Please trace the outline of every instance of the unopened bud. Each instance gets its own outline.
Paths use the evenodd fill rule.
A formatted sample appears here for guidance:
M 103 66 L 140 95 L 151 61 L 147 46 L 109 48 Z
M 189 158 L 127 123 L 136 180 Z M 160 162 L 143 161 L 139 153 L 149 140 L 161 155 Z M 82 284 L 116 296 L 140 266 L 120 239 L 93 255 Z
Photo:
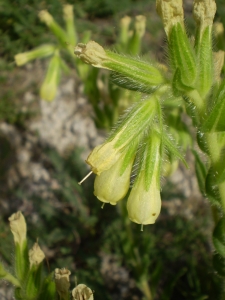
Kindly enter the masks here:
M 26 236 L 27 228 L 25 219 L 21 211 L 18 211 L 10 216 L 8 220 L 10 221 L 10 228 L 13 235 L 15 244 L 19 244 L 20 246 L 24 246 L 23 245 L 26 240 Z
M 167 35 L 168 37 L 169 35 L 172 27 L 178 23 L 180 23 L 184 28 L 184 16 L 182 4 L 182 0 L 156 0 L 156 8 L 157 12 L 162 19 L 164 26 L 165 31 Z
M 63 299 L 67 300 L 68 298 L 70 283 L 69 277 L 71 273 L 68 269 L 64 268 L 61 269 L 57 268 L 55 270 L 55 277 L 56 289 L 60 297 L 60 299 L 65 300 Z
M 41 12 L 40 10 L 39 16 L 40 20 L 45 23 L 49 26 L 54 20 L 51 14 L 46 10 L 42 10 Z
M 41 249 L 37 242 L 33 245 L 33 246 L 29 251 L 29 255 L 30 269 L 33 265 L 35 266 L 39 265 L 43 260 L 45 257 L 44 253 Z
M 21 66 L 32 60 L 39 58 L 45 57 L 49 56 L 53 54 L 55 50 L 55 46 L 51 45 L 45 45 L 38 47 L 30 51 L 17 54 L 14 58 L 17 65 L 17 66 Z
M 140 38 L 143 37 L 144 33 L 145 33 L 146 23 L 146 17 L 142 15 L 139 15 L 135 17 L 135 30 L 138 35 Z
M 91 289 L 84 284 L 79 284 L 77 287 L 72 290 L 72 294 L 73 300 L 94 300 L 93 293 Z
M 196 22 L 201 28 L 201 32 L 202 31 L 208 26 L 212 26 L 214 17 L 216 12 L 216 5 L 215 0 L 194 0 L 193 7 L 193 15 Z

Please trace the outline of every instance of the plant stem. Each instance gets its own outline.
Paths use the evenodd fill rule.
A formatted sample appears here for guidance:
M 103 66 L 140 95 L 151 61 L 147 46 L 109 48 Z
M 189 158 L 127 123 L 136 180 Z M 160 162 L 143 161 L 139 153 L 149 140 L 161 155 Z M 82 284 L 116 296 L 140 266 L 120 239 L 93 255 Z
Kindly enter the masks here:
M 140 288 L 143 293 L 145 296 L 147 300 L 153 300 L 152 294 L 150 288 L 150 287 L 147 280 L 145 278 L 144 280 L 140 282 Z
M 208 133 L 206 136 L 206 140 L 208 148 L 210 155 L 212 167 L 220 163 L 221 154 L 221 150 L 219 145 L 218 142 L 218 137 L 216 132 L 212 132 L 214 133 Z M 225 213 L 225 182 L 221 182 L 223 183 L 218 184 L 219 193 L 220 193 L 221 204 L 223 211 L 224 215 Z

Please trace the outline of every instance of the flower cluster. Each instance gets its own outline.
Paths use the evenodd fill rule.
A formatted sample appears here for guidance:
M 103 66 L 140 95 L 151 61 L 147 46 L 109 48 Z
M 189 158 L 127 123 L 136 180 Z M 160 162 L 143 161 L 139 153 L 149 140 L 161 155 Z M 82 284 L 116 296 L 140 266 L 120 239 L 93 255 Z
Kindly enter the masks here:
M 127 203 L 128 215 L 132 221 L 142 225 L 153 224 L 158 216 L 161 208 L 160 187 L 161 146 L 161 138 L 156 120 L 157 104 L 158 98 L 151 96 L 141 101 L 135 103 L 131 110 L 127 112 L 116 128 L 104 143 L 96 147 L 89 155 L 86 162 L 91 166 L 92 172 L 96 174 L 94 185 L 94 193 L 98 199 L 104 203 L 108 203 L 115 205 L 128 194 L 130 187 L 130 181 L 132 170 L 134 170 L 134 166 L 138 165 L 137 172 Z

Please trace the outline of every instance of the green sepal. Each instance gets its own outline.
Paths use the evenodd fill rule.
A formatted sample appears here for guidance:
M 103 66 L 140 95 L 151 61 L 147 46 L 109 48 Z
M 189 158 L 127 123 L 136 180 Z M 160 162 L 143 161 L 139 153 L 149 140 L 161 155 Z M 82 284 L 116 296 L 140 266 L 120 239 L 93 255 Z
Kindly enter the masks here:
M 156 130 L 151 130 L 145 140 L 143 141 L 145 150 L 144 151 L 144 156 L 141 163 L 140 170 L 144 169 L 145 175 L 145 190 L 149 190 L 151 183 L 153 175 L 154 174 L 158 179 L 158 186 L 160 185 L 159 178 L 160 178 L 161 162 L 161 137 L 158 131 L 157 133 Z
M 198 46 L 198 55 L 197 53 L 198 61 L 198 79 L 196 82 L 196 87 L 199 93 L 202 97 L 205 97 L 210 90 L 212 85 L 213 79 L 213 72 L 214 72 L 213 68 L 212 47 L 212 40 L 211 27 L 207 26 L 204 31 L 201 35 L 201 40 L 199 45 Z
M 214 246 L 217 252 L 224 258 L 225 258 L 225 218 L 221 218 L 215 228 L 213 234 L 213 240 Z
M 140 59 L 130 57 L 117 54 L 117 53 L 106 50 L 106 54 L 109 59 L 102 62 L 102 66 L 108 68 L 113 71 L 121 75 L 122 75 L 122 79 L 127 78 L 132 82 L 133 81 L 135 86 L 139 85 L 141 86 L 145 86 L 147 90 L 150 85 L 155 87 L 160 85 L 166 83 L 166 79 L 164 77 L 160 68 Z
M 221 84 L 218 92 L 216 98 L 215 103 L 212 109 L 207 118 L 204 122 L 201 129 L 202 132 L 225 131 L 225 84 L 225 80 L 223 80 Z
M 168 134 L 164 133 L 162 137 L 162 141 L 163 145 L 166 149 L 168 151 L 175 157 L 179 159 L 183 162 L 187 169 L 188 168 L 189 168 L 187 163 L 183 155 L 182 155 L 180 150 L 172 140 L 172 139 L 168 137 Z
M 37 300 L 55 300 L 56 298 L 56 289 L 55 282 L 53 278 L 54 278 L 54 274 L 52 273 L 46 277 L 43 283 L 42 287 L 41 292 L 38 297 Z
M 41 290 L 42 282 L 42 263 L 41 263 L 37 266 L 32 266 L 28 273 L 26 283 L 25 292 L 28 298 L 30 299 L 34 299 L 37 297 Z
M 23 245 L 18 245 L 20 244 L 16 243 L 15 248 L 15 272 L 16 276 L 21 283 L 24 283 L 27 277 L 27 273 L 29 268 L 29 261 L 28 252 L 27 241 L 24 241 Z
M 183 83 L 182 78 L 182 74 L 180 68 L 177 68 L 174 74 L 172 82 L 172 86 L 174 95 L 178 97 L 179 96 L 184 93 L 185 94 L 189 93 L 190 91 L 194 90 L 194 88 Z
M 143 93 L 150 94 L 155 90 L 156 90 L 158 86 L 151 86 L 150 84 L 141 82 L 137 80 L 136 79 L 136 78 L 131 79 L 125 76 L 124 76 L 117 72 L 112 72 L 110 76 L 110 78 L 112 82 L 113 83 L 119 87 L 126 89 Z
M 219 194 L 218 188 L 215 183 L 215 178 L 213 174 L 212 170 L 211 168 L 208 172 L 207 177 L 206 175 L 205 190 L 206 194 L 212 205 L 215 205 L 219 207 L 221 206 L 221 200 Z
M 205 184 L 207 172 L 205 164 L 204 164 L 200 158 L 198 152 L 194 150 L 192 150 L 193 155 L 194 153 L 195 159 L 195 170 L 198 182 L 199 188 L 203 196 L 205 196 Z
M 194 53 L 194 51 L 188 38 L 184 28 L 183 27 L 179 22 L 172 27 L 169 37 L 169 48 L 170 60 L 172 67 L 174 71 L 178 68 L 180 69 L 183 83 L 188 86 L 193 84 L 196 78 L 196 61 Z
M 135 154 L 137 150 L 138 144 L 136 140 L 135 142 L 131 142 L 130 146 L 129 147 L 126 152 L 126 154 L 123 160 L 123 163 L 120 170 L 120 174 L 118 175 L 122 176 L 122 175 L 130 163 L 134 160 Z
M 143 135 L 144 131 L 150 126 L 155 116 L 156 110 L 156 98 L 152 96 L 134 104 L 129 112 L 119 120 L 118 124 L 115 129 L 112 133 L 107 140 L 108 141 L 112 140 L 120 131 L 122 131 L 119 138 L 115 145 L 115 149 L 119 147 L 124 144 L 125 145 L 129 141 L 131 142 Z
M 217 271 L 220 276 L 225 277 L 225 258 L 221 256 L 217 253 L 214 253 L 213 256 L 213 266 L 216 271 Z

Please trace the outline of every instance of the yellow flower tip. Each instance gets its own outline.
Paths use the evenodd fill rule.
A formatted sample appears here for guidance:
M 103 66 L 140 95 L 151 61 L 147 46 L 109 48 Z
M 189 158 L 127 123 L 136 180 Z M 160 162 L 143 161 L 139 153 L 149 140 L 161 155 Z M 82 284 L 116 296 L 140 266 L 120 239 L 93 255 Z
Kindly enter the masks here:
M 26 236 L 27 228 L 25 219 L 21 211 L 18 211 L 10 216 L 8 219 L 10 222 L 10 228 L 13 235 L 15 244 L 20 244 L 18 245 L 22 246 L 26 240 Z
M 183 11 L 182 0 L 156 0 L 156 8 L 157 12 L 162 19 L 164 26 L 165 31 L 168 37 L 171 29 L 175 24 L 180 23 L 184 26 L 184 15 Z
M 17 66 L 21 66 L 25 64 L 30 60 L 29 57 L 25 51 L 24 53 L 20 53 L 14 56 L 15 61 Z
M 123 16 L 125 17 L 121 18 L 120 23 L 121 27 L 128 29 L 131 22 L 131 17 L 127 16 Z
M 88 157 L 86 161 L 91 167 L 92 170 L 95 174 L 99 175 L 104 171 L 108 170 L 113 165 L 114 165 L 121 155 L 121 153 L 116 149 L 114 149 L 114 146 L 117 140 L 116 136 L 112 141 L 108 142 L 107 142 L 96 147 L 95 147 Z
M 92 300 L 94 299 L 92 290 L 84 284 L 79 284 L 77 287 L 72 290 L 72 294 L 73 300 L 78 300 L 83 299 L 88 300 Z
M 83 61 L 88 64 L 90 64 L 96 67 L 102 67 L 102 64 L 107 58 L 104 48 L 97 43 L 93 41 L 91 41 L 86 44 L 79 43 L 75 48 L 74 52 L 77 56 L 79 58 Z
M 43 260 L 44 260 L 45 256 L 44 252 L 43 252 L 37 242 L 33 245 L 33 246 L 29 251 L 29 255 L 30 267 L 39 265 Z
M 145 33 L 146 23 L 146 17 L 142 15 L 139 15 L 135 17 L 135 29 L 139 36 L 142 37 L 143 37 L 144 33 Z
M 219 22 L 215 22 L 214 25 L 214 31 L 215 35 L 223 35 L 224 33 L 224 28 L 223 23 Z
M 69 277 L 71 273 L 68 269 L 64 268 L 61 269 L 57 268 L 55 270 L 55 277 L 56 289 L 59 295 L 63 300 L 67 294 L 68 296 L 68 293 L 70 285 L 70 281 Z
M 216 5 L 215 0 L 194 0 L 193 7 L 193 13 L 194 19 L 195 19 L 197 24 L 198 24 L 203 27 L 201 28 L 203 29 L 207 26 L 212 26 L 214 17 L 216 12 Z
M 49 101 L 49 102 L 54 100 L 56 96 L 57 90 L 57 85 L 53 83 L 49 82 L 44 82 L 41 87 L 40 90 L 40 95 L 41 99 L 48 101 Z
M 73 17 L 73 5 L 70 5 L 68 4 L 63 6 L 63 11 L 65 18 L 70 19 L 74 18 Z
M 46 10 L 43 10 L 39 12 L 38 17 L 39 15 L 40 20 L 48 25 L 50 25 L 54 20 L 51 14 Z
M 130 176 L 132 168 L 133 163 L 133 159 L 131 161 L 125 170 L 121 175 L 120 172 L 124 162 L 124 155 L 122 155 L 114 165 L 109 169 L 96 176 L 94 184 L 94 193 L 97 198 L 101 201 L 105 203 L 109 203 L 112 205 L 116 205 L 118 201 L 123 199 L 126 195 L 129 189 L 130 183 Z
M 129 196 L 127 204 L 128 214 L 130 220 L 138 224 L 145 225 L 154 224 L 156 220 L 159 215 L 161 208 L 161 199 L 159 187 L 158 188 L 156 178 L 157 177 L 153 176 L 151 184 L 149 190 L 145 192 L 144 185 L 144 179 L 142 175 L 141 180 L 134 185 Z

